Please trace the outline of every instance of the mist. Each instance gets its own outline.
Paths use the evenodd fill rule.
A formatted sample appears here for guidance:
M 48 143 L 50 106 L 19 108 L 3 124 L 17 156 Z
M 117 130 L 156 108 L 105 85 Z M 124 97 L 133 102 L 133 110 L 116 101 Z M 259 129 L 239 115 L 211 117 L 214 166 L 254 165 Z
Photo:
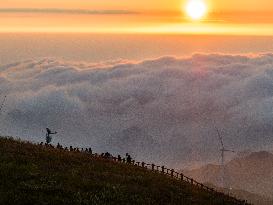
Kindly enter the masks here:
M 237 55 L 207 54 L 197 54 L 186 58 L 178 58 L 166 56 L 156 59 L 141 61 L 126 61 L 93 63 L 64 61 L 59 59 L 49 58 L 22 61 L 7 65 L 0 66 L 0 96 L 8 95 L 7 100 L 0 118 L 0 135 L 18 136 L 23 139 L 37 142 L 44 141 L 46 126 L 59 132 L 53 140 L 53 144 L 59 142 L 63 144 L 84 147 L 90 147 L 97 152 L 104 152 L 108 151 L 114 154 L 123 154 L 127 152 L 139 160 L 163 164 L 177 168 L 188 167 L 206 162 L 219 160 L 219 150 L 220 146 L 215 131 L 215 126 L 221 131 L 226 147 L 237 151 L 250 150 L 272 149 L 273 117 L 273 54 Z

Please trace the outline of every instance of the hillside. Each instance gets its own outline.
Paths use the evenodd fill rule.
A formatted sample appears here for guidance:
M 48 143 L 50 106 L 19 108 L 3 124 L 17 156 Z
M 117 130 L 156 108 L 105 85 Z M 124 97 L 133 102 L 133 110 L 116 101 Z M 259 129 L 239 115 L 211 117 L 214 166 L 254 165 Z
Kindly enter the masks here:
M 179 181 L 157 172 L 153 172 L 143 168 L 97 157 L 91 155 L 86 153 L 67 151 L 40 145 L 36 145 L 26 142 L 16 141 L 12 139 L 0 138 L 0 204 L 14 204 L 18 205 L 23 204 L 71 204 L 75 205 L 80 204 L 140 204 L 181 204 L 186 205 L 203 204 L 221 204 L 230 205 L 235 203 L 230 201 L 222 195 L 206 191 L 183 181 Z
M 248 195 L 248 199 L 249 198 L 258 199 L 259 203 L 256 204 L 262 204 L 261 199 L 263 195 L 264 204 L 273 204 L 272 200 L 266 199 L 272 197 L 273 193 L 273 154 L 268 152 L 262 151 L 260 152 L 256 152 L 250 153 L 244 156 L 236 158 L 232 160 L 226 164 L 226 184 L 230 187 L 235 190 L 239 193 L 238 189 L 239 190 L 244 190 L 248 192 L 248 194 L 238 194 L 238 196 L 244 196 Z M 214 165 L 210 164 L 205 166 L 198 169 L 185 171 L 184 172 L 188 175 L 203 183 L 209 183 L 214 184 L 217 186 L 221 186 L 221 167 L 218 165 Z M 252 197 L 249 196 L 252 195 Z
M 248 192 L 243 190 L 233 189 L 230 190 L 217 187 L 211 184 L 207 184 L 208 186 L 213 187 L 213 188 L 222 192 L 229 193 L 234 196 L 238 197 L 239 198 L 247 199 L 248 202 L 255 205 L 271 205 L 273 204 L 273 200 L 269 198 L 256 194 Z

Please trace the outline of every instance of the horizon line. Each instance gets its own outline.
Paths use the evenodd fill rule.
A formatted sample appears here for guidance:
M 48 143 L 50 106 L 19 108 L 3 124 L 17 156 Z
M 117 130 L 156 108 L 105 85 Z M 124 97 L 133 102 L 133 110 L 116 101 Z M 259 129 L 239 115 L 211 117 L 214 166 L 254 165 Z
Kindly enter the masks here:
M 51 8 L 0 8 L 0 13 L 28 13 L 55 14 L 68 14 L 91 15 L 127 15 L 138 14 L 140 13 L 135 11 L 129 10 L 124 10 L 120 9 L 114 10 L 116 9 L 110 10 L 100 10 L 80 9 L 71 9 Z
M 243 37 L 241 36 L 250 37 L 273 37 L 273 34 L 265 33 L 262 34 L 260 33 L 255 34 L 251 33 L 242 33 L 236 32 L 232 33 L 218 32 L 206 32 L 202 33 L 194 32 L 158 32 L 132 31 L 128 30 L 128 31 L 98 31 L 88 31 L 90 30 L 83 31 L 85 30 L 77 31 L 67 30 L 63 31 L 53 30 L 42 30 L 38 29 L 29 31 L 31 30 L 26 31 L 20 30 L 0 30 L 0 34 L 82 34 L 103 35 L 153 35 L 180 36 L 226 36 L 226 37 L 230 36 L 234 36 Z

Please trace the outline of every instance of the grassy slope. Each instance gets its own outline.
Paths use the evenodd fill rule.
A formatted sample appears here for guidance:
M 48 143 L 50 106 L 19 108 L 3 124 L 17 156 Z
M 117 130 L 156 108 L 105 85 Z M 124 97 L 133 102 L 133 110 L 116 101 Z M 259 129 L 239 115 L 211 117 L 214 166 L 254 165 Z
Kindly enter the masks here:
M 88 154 L 67 152 L 12 140 L 8 139 L 0 138 L 0 204 L 61 204 L 119 204 L 178 204 L 200 204 L 204 205 L 208 204 L 232 204 L 227 202 L 223 203 L 221 198 L 202 191 L 186 183 L 177 181 L 165 176 L 140 168 L 124 164 L 118 164 L 114 162 L 90 157 Z

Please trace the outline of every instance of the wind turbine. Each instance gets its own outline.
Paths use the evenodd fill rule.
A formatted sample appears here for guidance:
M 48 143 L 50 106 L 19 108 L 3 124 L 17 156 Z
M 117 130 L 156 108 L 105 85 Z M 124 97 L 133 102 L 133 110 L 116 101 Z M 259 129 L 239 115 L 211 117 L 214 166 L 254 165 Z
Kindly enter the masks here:
M 221 154 L 221 161 L 222 177 L 222 186 L 223 188 L 227 188 L 225 182 L 226 182 L 225 179 L 225 165 L 224 160 L 225 160 L 224 156 L 225 158 L 225 153 L 228 152 L 236 153 L 234 152 L 236 151 L 226 149 L 224 146 L 223 139 L 221 135 L 219 130 L 216 128 L 217 133 L 221 146 L 221 150 L 220 148 Z
M 4 97 L 1 103 L 0 108 L 0 116 L 2 112 L 2 110 L 3 109 L 7 96 L 4 96 Z
M 4 96 L 4 97 L 0 105 L 0 116 L 1 116 L 4 105 L 7 97 L 8 96 Z

